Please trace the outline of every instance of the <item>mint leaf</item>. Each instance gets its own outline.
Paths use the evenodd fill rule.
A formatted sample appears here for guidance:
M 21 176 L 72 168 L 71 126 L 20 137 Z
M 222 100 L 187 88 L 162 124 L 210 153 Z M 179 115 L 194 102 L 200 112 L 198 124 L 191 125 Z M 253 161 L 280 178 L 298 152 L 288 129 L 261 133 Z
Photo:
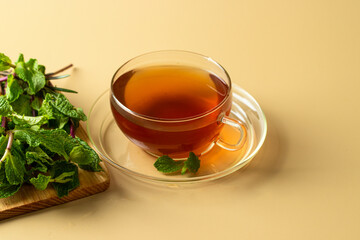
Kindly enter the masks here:
M 175 161 L 171 158 L 168 156 L 164 155 L 164 156 L 159 157 L 154 164 L 155 168 L 159 171 L 165 173 L 173 173 L 178 171 L 183 168 L 184 161 Z
M 34 147 L 36 148 L 29 147 L 26 153 L 26 161 L 28 165 L 32 167 L 32 170 L 36 170 L 45 173 L 48 171 L 48 167 L 49 167 L 55 162 L 39 147 Z
M 20 62 L 24 62 L 25 61 L 24 58 L 23 54 L 19 54 L 19 56 L 17 62 L 14 63 L 16 64 Z
M 75 146 L 70 153 L 70 160 L 76 163 L 81 164 L 88 164 L 92 161 L 91 160 L 90 158 L 87 158 L 86 150 L 81 146 Z
M 48 123 L 48 116 L 45 115 L 41 116 L 31 117 L 33 116 L 23 116 L 15 114 L 14 113 L 11 117 L 15 124 L 22 127 L 26 128 L 34 126 L 36 126 L 40 127 L 40 126 L 45 124 Z
M 41 162 L 46 164 L 51 165 L 54 163 L 54 160 L 47 155 L 40 147 L 29 147 L 26 152 L 26 157 L 28 164 L 31 164 L 33 162 L 41 161 Z
M 7 116 L 11 114 L 13 110 L 10 104 L 4 95 L 0 96 L 0 116 Z
M 56 94 L 48 93 L 45 96 L 45 98 L 41 106 L 38 111 L 39 111 L 39 115 L 47 115 L 49 118 L 50 119 L 54 121 L 54 126 L 58 128 L 62 128 L 68 123 L 69 119 L 70 118 L 59 111 L 50 103 L 54 101 L 55 97 L 53 96 Z
M 3 161 L 4 162 L 0 162 L 0 184 L 8 183 L 6 178 L 5 167 L 5 162 Z
M 12 63 L 9 57 L 8 57 L 2 53 L 0 53 L 0 71 L 3 71 L 8 69 L 12 66 L 10 66 Z
M 39 63 L 38 68 L 38 70 L 45 75 L 45 71 L 46 69 L 44 65 L 40 65 Z
M 68 155 L 65 151 L 64 146 L 66 139 L 68 135 L 65 130 L 59 129 L 45 130 L 41 130 L 37 131 L 30 129 L 21 129 L 17 130 L 14 130 L 14 135 L 15 139 L 18 139 L 25 142 L 32 147 L 38 147 L 40 144 L 52 152 L 56 153 L 61 156 L 65 157 L 65 159 L 68 159 Z
M 8 141 L 8 137 L 7 135 L 5 136 L 0 136 L 0 154 L 2 157 L 4 153 L 7 146 Z
M 19 97 L 23 92 L 23 88 L 19 85 L 18 81 L 14 78 L 14 76 L 10 74 L 7 79 L 6 96 L 8 100 L 10 103 L 14 101 L 19 98 Z
M 53 180 L 51 176 L 47 176 L 43 174 L 38 174 L 38 176 L 30 179 L 30 183 L 34 185 L 36 189 L 43 190 L 45 190 L 50 182 L 57 183 L 62 183 L 60 184 L 67 183 L 73 181 L 73 176 L 75 175 L 75 171 L 70 171 L 72 172 L 64 172 L 55 178 Z M 62 189 L 66 187 L 60 185 Z
M 62 183 L 54 181 L 52 184 L 57 193 L 58 197 L 60 197 L 67 196 L 71 190 L 72 190 L 79 186 L 78 169 L 76 165 L 72 163 L 66 161 L 60 160 L 61 161 L 56 161 L 50 170 L 50 174 L 52 179 L 56 179 L 56 178 L 61 176 L 61 174 L 68 172 L 75 172 L 68 178 L 71 179 L 64 183 Z
M 41 106 L 41 102 L 39 97 L 34 97 L 34 99 L 31 103 L 31 107 L 35 110 L 39 111 Z
M 27 95 L 24 95 L 22 94 L 13 102 L 11 104 L 13 111 L 20 115 L 31 116 L 32 114 L 32 110 L 30 101 L 31 97 Z
M 71 172 L 65 172 L 61 174 L 54 179 L 52 179 L 52 182 L 60 183 L 64 183 L 72 181 L 72 176 L 76 175 L 74 171 Z
M 16 185 L 4 184 L 0 184 L 0 198 L 5 198 L 13 195 L 20 189 L 21 185 L 22 184 Z
M 16 63 L 15 73 L 23 80 L 28 83 L 29 87 L 28 86 L 27 92 L 31 95 L 33 95 L 39 91 L 40 89 L 44 88 L 46 82 L 44 73 L 43 72 L 43 67 L 39 67 L 38 63 L 36 59 L 30 59 L 26 64 L 24 61 L 23 55 L 21 54 L 18 61 Z
M 8 181 L 11 185 L 15 185 L 22 184 L 24 180 L 24 176 L 26 171 L 25 167 L 25 163 L 20 144 L 18 141 L 13 141 L 12 146 L 10 153 L 6 156 L 5 161 L 5 169 L 6 177 Z
M 81 108 L 75 108 L 63 94 L 59 93 L 47 93 L 45 97 L 45 100 L 43 104 L 44 106 L 44 111 L 49 111 L 54 112 L 54 110 L 48 107 L 50 107 L 50 106 L 55 109 L 60 113 L 68 117 L 85 121 L 87 120 L 86 116 Z
M 185 174 L 187 170 L 193 173 L 197 172 L 200 166 L 200 161 L 198 157 L 192 152 L 190 152 L 189 155 L 188 159 L 186 161 L 180 160 L 182 161 L 176 161 L 171 158 L 170 157 L 165 155 L 158 158 L 154 164 L 155 168 L 159 171 L 165 173 L 173 173 L 178 171 L 181 170 L 181 174 Z
M 47 188 L 49 181 L 50 183 L 51 177 L 52 176 L 47 176 L 42 174 L 38 174 L 38 176 L 36 178 L 34 177 L 30 179 L 30 183 L 34 185 L 36 189 L 43 190 L 45 190 Z
M 0 136 L 0 156 L 3 156 L 5 152 L 7 145 L 9 136 L 8 138 L 7 134 L 6 136 Z M 7 178 L 6 180 L 5 165 L 5 161 L 1 161 L 3 162 L 0 162 L 0 184 L 4 183 L 8 183 Z
M 181 174 L 183 174 L 188 170 L 193 173 L 196 173 L 198 170 L 200 166 L 200 161 L 198 157 L 192 152 L 190 152 L 189 155 L 188 159 L 184 162 L 184 165 L 182 169 Z
M 21 184 L 24 180 L 25 168 L 24 164 L 21 159 L 18 158 L 10 153 L 7 156 L 5 159 L 5 171 L 8 182 L 13 185 Z
M 87 120 L 86 116 L 81 108 L 75 108 L 63 94 L 59 93 L 58 93 L 56 97 L 54 102 L 50 102 L 54 108 L 55 108 L 60 112 L 69 117 L 82 120 L 82 121 L 86 121 Z
M 36 161 L 33 159 L 29 158 L 28 160 L 27 158 L 27 162 L 28 166 L 31 166 L 31 168 L 30 172 L 34 172 L 37 171 L 45 173 L 48 172 L 48 168 L 44 163 L 40 161 Z
M 101 160 L 95 151 L 84 141 L 77 137 L 73 138 L 69 136 L 66 142 L 65 147 L 66 152 L 70 155 L 70 160 L 77 163 L 79 167 L 85 170 L 94 171 L 102 171 L 102 167 L 98 164 L 102 161 Z

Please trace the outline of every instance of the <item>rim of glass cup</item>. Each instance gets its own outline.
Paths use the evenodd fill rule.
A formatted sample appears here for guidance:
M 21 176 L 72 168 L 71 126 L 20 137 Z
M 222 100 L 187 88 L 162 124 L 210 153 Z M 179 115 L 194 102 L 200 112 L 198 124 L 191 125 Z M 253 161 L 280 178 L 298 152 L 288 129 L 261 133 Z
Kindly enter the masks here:
M 111 98 L 115 101 L 117 105 L 130 114 L 144 120 L 155 122 L 169 122 L 173 123 L 182 122 L 192 121 L 201 118 L 205 117 L 215 112 L 224 105 L 231 95 L 232 89 L 232 84 L 230 76 L 223 66 L 216 61 L 210 57 L 204 55 L 189 51 L 181 50 L 160 50 L 158 51 L 154 51 L 142 54 L 132 58 L 123 64 L 117 69 L 112 78 L 111 83 L 110 90 Z M 199 57 L 207 60 L 215 65 L 226 75 L 228 88 L 226 95 L 222 101 L 215 107 L 201 114 L 196 115 L 191 117 L 172 119 L 162 118 L 158 118 L 145 115 L 135 112 L 128 108 L 124 105 L 114 96 L 113 91 L 113 85 L 116 80 L 115 77 L 120 70 L 128 64 L 137 59 L 149 55 L 156 54 L 159 53 L 168 53 L 187 54 Z

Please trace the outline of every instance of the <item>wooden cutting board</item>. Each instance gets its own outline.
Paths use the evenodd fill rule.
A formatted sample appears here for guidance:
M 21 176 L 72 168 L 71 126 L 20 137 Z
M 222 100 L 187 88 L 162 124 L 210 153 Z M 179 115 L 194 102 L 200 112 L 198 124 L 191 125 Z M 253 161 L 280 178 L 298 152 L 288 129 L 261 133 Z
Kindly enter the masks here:
M 69 195 L 59 199 L 54 189 L 50 186 L 44 191 L 37 190 L 31 185 L 25 185 L 14 195 L 4 199 L 0 199 L 0 220 L 9 218 L 30 212 L 64 203 L 85 197 L 104 191 L 109 187 L 110 181 L 108 172 L 104 163 L 102 161 L 101 166 L 104 170 L 104 172 L 90 172 L 79 169 L 79 174 L 80 186 L 69 193 Z M 84 140 L 92 147 L 87 135 L 83 128 L 81 127 L 77 129 L 77 136 Z

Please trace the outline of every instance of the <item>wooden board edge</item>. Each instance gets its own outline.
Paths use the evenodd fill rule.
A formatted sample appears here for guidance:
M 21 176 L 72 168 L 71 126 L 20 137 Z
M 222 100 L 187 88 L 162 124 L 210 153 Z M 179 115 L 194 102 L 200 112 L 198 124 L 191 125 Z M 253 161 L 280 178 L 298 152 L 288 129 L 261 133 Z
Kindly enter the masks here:
M 55 196 L 51 198 L 41 200 L 24 205 L 16 207 L 3 211 L 0 216 L 0 221 L 14 217 L 46 208 L 52 207 L 72 201 L 90 196 L 96 194 L 100 193 L 108 189 L 110 184 L 110 178 L 107 178 L 106 181 L 93 185 L 91 189 L 89 188 L 81 188 L 75 189 L 68 194 L 70 195 L 59 198 Z

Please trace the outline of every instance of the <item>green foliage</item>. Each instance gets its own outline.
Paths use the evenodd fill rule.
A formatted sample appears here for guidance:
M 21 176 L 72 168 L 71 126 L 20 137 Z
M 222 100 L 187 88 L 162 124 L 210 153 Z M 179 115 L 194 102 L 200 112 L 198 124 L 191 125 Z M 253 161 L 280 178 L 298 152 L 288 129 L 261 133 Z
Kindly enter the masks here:
M 39 114 L 49 116 L 50 119 L 56 120 L 56 126 L 59 128 L 63 128 L 70 118 L 74 120 L 80 120 L 85 121 L 87 120 L 86 116 L 81 108 L 75 108 L 67 99 L 62 93 L 49 92 L 45 94 L 45 98 L 39 110 Z
M 78 167 L 91 171 L 101 171 L 100 159 L 94 150 L 89 147 L 87 143 L 78 138 L 71 137 L 68 133 L 70 122 L 75 127 L 79 126 L 79 122 L 87 119 L 81 108 L 75 108 L 63 94 L 53 91 L 46 78 L 44 65 L 39 65 L 36 59 L 31 59 L 26 62 L 22 53 L 14 65 L 8 57 L 0 52 L 0 71 L 6 70 L 15 71 L 15 75 L 6 73 L 8 75 L 5 95 L 0 96 L 0 117 L 5 117 L 7 123 L 5 127 L 0 127 L 0 198 L 8 197 L 16 193 L 24 183 L 31 183 L 36 189 L 45 190 L 51 183 L 59 197 L 66 196 L 72 190 L 79 186 Z M 4 87 L 4 82 L 0 83 Z
M 15 101 L 11 103 L 12 108 L 14 112 L 20 115 L 29 116 L 33 115 L 32 114 L 31 101 L 31 97 L 28 95 L 21 94 Z
M 21 127 L 24 128 L 36 126 L 40 127 L 41 126 L 47 123 L 48 123 L 48 117 L 45 115 L 33 117 L 31 116 L 22 116 L 17 114 L 13 114 L 12 117 L 12 119 L 16 125 Z
M 19 130 L 14 130 L 14 134 L 15 138 L 27 143 L 30 147 L 37 147 L 41 145 L 48 149 L 50 151 L 56 153 L 61 156 L 65 157 L 65 159 L 68 159 L 68 155 L 65 151 L 65 141 L 68 136 L 65 130 L 59 129 L 54 129 L 48 130 L 42 129 L 38 131 L 30 129 L 23 129 Z
M 47 155 L 40 147 L 29 147 L 26 152 L 26 160 L 28 165 L 32 167 L 30 168 L 34 171 L 39 171 L 45 173 L 47 172 L 49 167 L 53 164 L 54 160 Z
M 27 62 L 25 64 L 22 54 L 21 54 L 18 61 L 16 63 L 15 73 L 23 80 L 28 83 L 28 88 L 26 89 L 28 93 L 28 94 L 33 95 L 35 94 L 45 86 L 46 82 L 45 76 L 43 72 L 44 69 L 43 66 L 39 65 L 36 59 L 31 59 Z
M 193 173 L 196 173 L 198 170 L 200 166 L 200 161 L 198 157 L 192 152 L 190 152 L 189 155 L 188 159 L 184 162 L 184 165 L 181 172 L 183 174 L 188 170 Z
M 51 177 L 52 176 L 47 176 L 39 173 L 37 177 L 34 177 L 29 180 L 31 184 L 32 184 L 36 187 L 34 188 L 41 190 L 45 190 L 47 188 L 49 181 L 50 183 Z
M 192 152 L 191 153 L 190 151 L 188 159 L 184 161 L 185 160 L 176 161 L 171 158 L 170 157 L 165 155 L 158 158 L 154 164 L 155 168 L 159 171 L 165 173 L 175 173 L 181 170 L 181 174 L 185 174 L 188 171 L 193 173 L 197 172 L 200 166 L 200 161 L 198 157 Z
M 68 138 L 65 147 L 66 152 L 69 152 L 70 156 L 70 160 L 77 163 L 79 167 L 85 170 L 99 172 L 97 171 L 102 171 L 102 169 L 99 164 L 100 163 L 100 159 L 95 151 L 91 148 L 89 146 L 86 142 L 77 137 L 73 138 Z
M 80 108 L 74 108 L 74 107 L 64 95 L 60 93 L 59 93 L 52 95 L 52 97 L 50 103 L 54 108 L 66 116 L 71 117 L 69 118 L 79 119 L 83 121 L 86 121 L 87 119 L 86 115 L 84 114 L 82 109 Z
M 18 81 L 19 80 L 16 80 L 12 74 L 9 74 L 7 79 L 6 96 L 7 99 L 10 103 L 18 99 L 21 94 L 23 93 L 23 89 L 20 85 Z
M 5 198 L 13 195 L 19 190 L 22 185 L 18 184 L 20 185 L 3 184 L 0 184 L 0 198 Z
M 56 179 L 62 177 L 62 180 L 65 180 L 62 176 L 63 173 L 70 173 L 72 174 L 67 174 L 66 179 L 70 179 L 66 182 L 62 181 L 58 182 L 55 180 L 52 184 L 57 193 L 60 198 L 64 196 L 68 195 L 69 192 L 79 186 L 80 182 L 79 183 L 78 172 L 78 167 L 74 164 L 73 163 L 62 160 L 63 161 L 56 161 L 50 171 L 50 174 L 52 179 Z
M 24 180 L 25 171 L 25 163 L 22 152 L 21 151 L 20 143 L 17 141 L 13 141 L 11 150 L 9 154 L 7 156 L 5 160 L 5 169 L 6 177 L 8 181 L 11 185 L 17 185 L 22 184 Z
M 31 103 L 31 106 L 34 110 L 39 111 L 39 110 L 41 106 L 41 101 L 39 97 L 34 97 L 34 99 Z
M 175 161 L 171 158 L 168 156 L 164 155 L 164 156 L 159 157 L 155 163 L 154 164 L 155 168 L 159 171 L 165 173 L 171 173 L 176 172 L 182 169 L 184 161 Z
M 1 95 L 3 96 L 0 96 L 0 116 L 7 116 L 11 114 L 12 112 L 13 111 L 11 106 L 7 100 L 5 96 Z
M 11 66 L 10 66 L 12 62 L 11 62 L 10 58 L 5 55 L 2 53 L 0 53 L 0 71 L 8 70 Z

